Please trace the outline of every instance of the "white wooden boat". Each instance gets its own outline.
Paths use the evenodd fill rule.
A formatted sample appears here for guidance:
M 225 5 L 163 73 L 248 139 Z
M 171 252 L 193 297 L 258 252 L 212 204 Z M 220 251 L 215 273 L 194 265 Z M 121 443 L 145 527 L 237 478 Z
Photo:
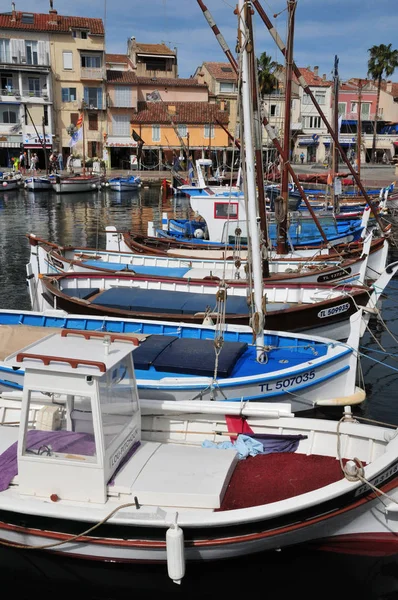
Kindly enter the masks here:
M 30 260 L 35 276 L 41 273 L 60 273 L 73 270 L 79 272 L 104 270 L 110 272 L 128 271 L 141 275 L 169 276 L 187 279 L 217 278 L 221 280 L 247 280 L 249 274 L 246 261 L 239 260 L 239 254 L 235 255 L 235 260 L 223 260 L 188 259 L 173 257 L 136 254 L 79 247 L 67 247 L 46 241 L 30 233 L 28 237 L 31 251 Z M 303 283 L 351 282 L 364 283 L 365 281 L 373 234 L 370 232 L 363 246 L 361 255 L 339 261 L 336 256 L 334 260 L 322 262 L 303 259 L 274 259 L 269 261 L 270 276 L 265 279 L 267 283 L 285 282 L 286 284 L 298 282 Z
M 54 191 L 61 194 L 68 193 L 89 192 L 98 191 L 100 188 L 100 176 L 92 175 L 84 175 L 62 176 L 57 175 L 53 184 Z
M 357 347 L 361 329 L 360 315 L 356 314 L 351 318 L 354 322 L 348 343 L 330 343 L 330 339 L 278 331 L 265 331 L 264 361 L 256 362 L 256 348 L 251 327 L 226 325 L 221 338 L 216 326 L 174 324 L 160 320 L 120 319 L 70 314 L 57 310 L 42 312 L 0 310 L 0 390 L 23 389 L 24 365 L 17 369 L 8 367 L 3 361 L 6 355 L 26 344 L 34 342 L 57 330 L 78 330 L 88 334 L 92 331 L 109 332 L 110 337 L 133 334 L 141 341 L 134 355 L 138 391 L 141 399 L 178 401 L 183 400 L 250 402 L 288 403 L 294 413 L 312 413 L 315 407 L 330 407 L 360 404 L 365 398 L 364 390 L 356 386 Z
M 13 190 L 18 189 L 20 182 L 20 177 L 15 176 L 12 174 L 3 174 L 0 178 L 0 191 L 9 191 Z
M 110 178 L 107 183 L 107 187 L 112 190 L 120 192 L 136 190 L 140 188 L 142 183 L 140 176 L 131 176 L 129 177 L 118 177 Z
M 387 556 L 397 552 L 398 437 L 396 428 L 361 423 L 347 408 L 339 421 L 294 417 L 286 405 L 277 406 L 261 403 L 139 401 L 133 363 L 134 341 L 128 338 L 111 340 L 104 333 L 88 339 L 72 332 L 51 335 L 8 356 L 6 365 L 25 368 L 24 390 L 12 396 L 1 394 L 0 457 L 0 542 L 16 547 L 37 548 L 63 560 L 69 556 L 81 561 L 91 560 L 132 564 L 131 568 L 158 569 L 161 564 L 172 581 L 184 584 L 185 571 L 191 562 L 200 561 L 204 570 L 209 562 L 305 544 L 341 552 Z
M 24 185 L 27 190 L 34 191 L 52 191 L 54 182 L 56 177 L 28 177 L 25 181 Z

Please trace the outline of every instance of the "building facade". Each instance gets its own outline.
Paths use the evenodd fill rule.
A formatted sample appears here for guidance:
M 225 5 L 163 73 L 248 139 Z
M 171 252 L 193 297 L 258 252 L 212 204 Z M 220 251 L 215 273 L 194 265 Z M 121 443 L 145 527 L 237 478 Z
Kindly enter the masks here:
M 39 157 L 39 163 L 43 168 L 45 164 L 43 146 L 52 149 L 54 132 L 53 113 L 53 84 L 50 65 L 50 37 L 36 14 L 14 11 L 0 15 L 0 76 L 1 80 L 0 91 L 0 166 L 11 168 L 12 158 L 18 156 L 25 149 L 29 160 L 31 153 L 36 152 Z

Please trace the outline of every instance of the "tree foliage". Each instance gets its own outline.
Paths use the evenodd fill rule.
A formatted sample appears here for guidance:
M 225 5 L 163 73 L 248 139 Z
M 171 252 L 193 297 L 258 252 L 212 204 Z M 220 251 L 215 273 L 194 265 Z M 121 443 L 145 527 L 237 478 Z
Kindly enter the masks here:
M 380 93 L 383 76 L 390 77 L 398 66 L 398 50 L 391 48 L 392 44 L 381 44 L 378 46 L 373 46 L 368 50 L 369 54 L 368 67 L 368 76 L 372 78 L 377 84 L 377 96 L 374 123 L 373 141 L 372 148 L 372 161 L 375 161 L 376 149 L 377 123 L 377 119 L 379 111 Z
M 259 91 L 261 96 L 268 95 L 274 91 L 278 89 L 279 83 L 278 79 L 275 74 L 279 70 L 282 68 L 280 64 L 272 60 L 271 56 L 267 55 L 264 51 L 257 60 L 258 77 Z

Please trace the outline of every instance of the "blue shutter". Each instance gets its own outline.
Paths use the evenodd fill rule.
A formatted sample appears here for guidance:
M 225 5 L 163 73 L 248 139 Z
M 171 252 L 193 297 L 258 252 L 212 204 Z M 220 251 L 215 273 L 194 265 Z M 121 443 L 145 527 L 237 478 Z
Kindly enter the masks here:
M 103 97 L 102 90 L 101 88 L 97 88 L 97 107 L 98 109 L 102 109 L 103 107 Z
M 69 100 L 69 88 L 62 88 L 62 102 L 68 102 Z
M 84 101 L 88 106 L 89 104 L 89 88 L 85 87 L 84 90 Z

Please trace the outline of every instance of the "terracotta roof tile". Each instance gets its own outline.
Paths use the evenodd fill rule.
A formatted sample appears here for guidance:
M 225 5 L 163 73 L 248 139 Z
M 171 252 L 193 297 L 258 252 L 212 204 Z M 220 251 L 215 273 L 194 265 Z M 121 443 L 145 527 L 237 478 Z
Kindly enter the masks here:
M 299 69 L 301 73 L 307 84 L 312 87 L 332 87 L 332 82 L 325 80 L 321 77 L 317 75 L 312 71 L 308 68 L 304 68 L 300 67 Z M 294 80 L 297 81 L 295 74 L 294 76 Z
M 137 77 L 139 84 L 144 85 L 149 85 L 154 86 L 154 85 L 174 87 L 197 87 L 208 88 L 204 83 L 200 83 L 196 78 L 156 78 L 156 79 L 148 77 L 139 76 Z
M 136 52 L 142 54 L 152 54 L 167 55 L 174 56 L 176 51 L 171 50 L 167 45 L 163 44 L 143 44 L 136 42 Z
M 107 83 L 113 83 L 118 85 L 121 84 L 133 84 L 137 85 L 137 77 L 135 72 L 126 70 L 124 71 L 112 70 L 107 70 Z
M 66 33 L 72 28 L 76 28 L 89 29 L 91 34 L 98 35 L 104 35 L 104 28 L 102 19 L 96 18 L 67 16 L 51 13 L 42 14 L 16 11 L 14 20 L 11 12 L 0 14 L 0 29 L 11 29 L 31 31 L 43 31 L 47 32 Z M 33 23 L 26 23 L 22 22 L 22 14 L 33 14 Z
M 119 54 L 106 54 L 105 56 L 106 62 L 119 63 L 127 63 L 129 62 L 129 58 L 127 55 Z
M 228 62 L 204 62 L 203 65 L 214 78 L 218 80 L 222 80 L 237 81 L 237 76 L 232 67 Z
M 165 110 L 167 106 L 170 115 L 171 113 L 173 120 L 177 124 L 201 124 L 216 123 L 216 119 L 227 126 L 229 116 L 227 111 L 221 111 L 217 104 L 209 104 L 206 102 L 177 102 L 164 104 L 160 102 L 138 102 L 138 112 L 132 116 L 131 122 L 141 124 L 163 123 L 170 124 L 170 117 Z M 176 114 L 172 114 L 172 109 L 174 105 Z

